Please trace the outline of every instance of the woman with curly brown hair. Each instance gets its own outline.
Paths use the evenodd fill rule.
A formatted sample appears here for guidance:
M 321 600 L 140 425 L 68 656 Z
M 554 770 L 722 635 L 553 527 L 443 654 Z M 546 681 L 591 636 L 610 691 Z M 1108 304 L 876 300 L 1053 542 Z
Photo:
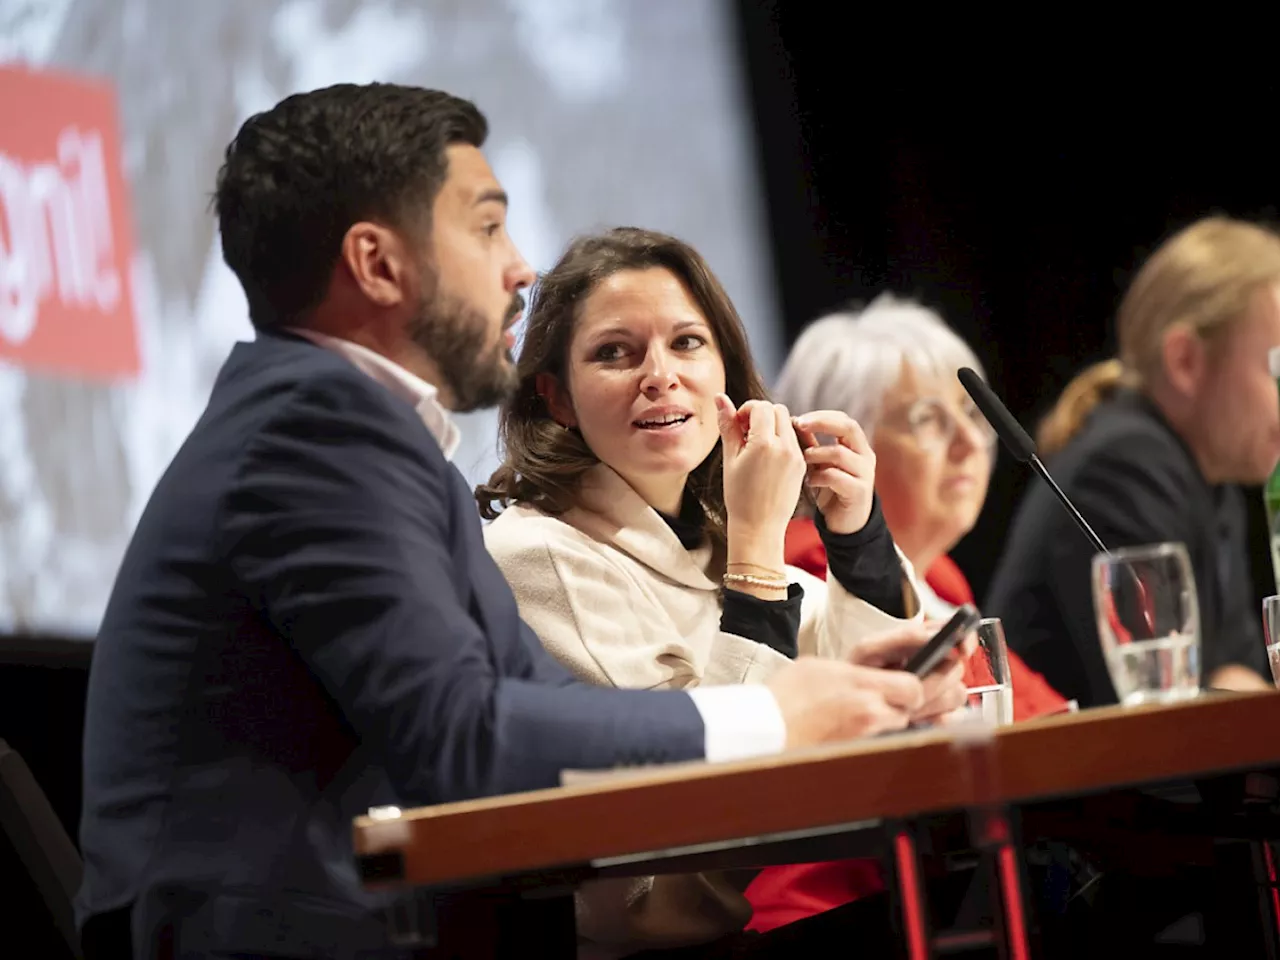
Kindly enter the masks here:
M 913 709 L 894 700 L 895 666 L 926 638 L 910 568 L 892 541 L 874 495 L 874 457 L 859 426 L 844 413 L 820 410 L 795 419 L 767 399 L 735 308 L 705 262 L 689 245 L 659 232 L 622 228 L 576 240 L 535 290 L 518 367 L 520 386 L 500 417 L 506 462 L 476 494 L 490 524 L 485 542 L 513 588 L 523 616 L 550 651 L 580 676 L 605 685 L 652 688 L 762 682 L 799 652 L 845 658 L 866 668 L 865 735 L 945 715 L 965 702 L 956 658 L 926 682 L 926 703 Z M 737 882 L 717 873 L 587 885 L 579 895 L 579 931 L 611 953 L 708 941 L 744 926 L 751 914 Z M 785 564 L 783 541 L 803 487 L 812 495 L 831 565 L 828 584 Z M 762 714 L 761 736 L 775 736 Z

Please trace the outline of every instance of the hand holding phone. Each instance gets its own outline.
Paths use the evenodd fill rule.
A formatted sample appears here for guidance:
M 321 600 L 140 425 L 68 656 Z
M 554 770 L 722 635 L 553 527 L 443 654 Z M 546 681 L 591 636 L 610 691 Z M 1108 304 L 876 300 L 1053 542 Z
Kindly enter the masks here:
M 903 668 L 918 677 L 923 678 L 938 666 L 947 653 L 963 640 L 966 634 L 978 624 L 981 615 L 972 604 L 963 604 L 933 637 L 910 658 Z

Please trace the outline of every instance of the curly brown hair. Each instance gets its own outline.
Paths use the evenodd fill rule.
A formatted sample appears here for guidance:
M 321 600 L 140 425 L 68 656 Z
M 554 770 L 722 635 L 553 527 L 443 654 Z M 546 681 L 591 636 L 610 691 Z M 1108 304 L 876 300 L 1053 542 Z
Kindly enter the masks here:
M 570 342 L 580 307 L 602 281 L 623 270 L 666 269 L 680 280 L 707 321 L 724 364 L 727 396 L 738 406 L 751 399 L 768 399 L 767 391 L 753 362 L 746 333 L 730 298 L 701 255 L 689 245 L 667 234 L 633 227 L 618 227 L 603 233 L 583 236 L 573 241 L 554 267 L 540 278 L 531 298 L 523 344 L 517 366 L 519 384 L 512 398 L 500 409 L 499 434 L 505 461 L 475 492 L 482 517 L 492 519 L 510 503 L 523 503 L 557 516 L 574 505 L 582 475 L 599 461 L 578 432 L 555 422 L 535 383 L 539 374 L 551 374 L 564 384 Z M 720 443 L 689 476 L 686 490 L 695 496 L 704 510 L 708 535 L 722 542 L 726 523 Z

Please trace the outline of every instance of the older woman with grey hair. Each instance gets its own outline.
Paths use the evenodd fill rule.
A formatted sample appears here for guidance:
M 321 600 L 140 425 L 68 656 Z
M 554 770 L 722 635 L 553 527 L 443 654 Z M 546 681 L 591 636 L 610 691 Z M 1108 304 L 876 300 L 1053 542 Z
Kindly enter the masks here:
M 995 454 L 995 435 L 956 379 L 957 369 L 967 366 L 984 375 L 973 351 L 935 313 L 918 303 L 884 294 L 861 311 L 834 313 L 811 324 L 794 344 L 773 394 L 795 417 L 814 410 L 843 410 L 859 423 L 869 439 L 876 461 L 874 486 L 889 532 L 917 572 L 917 590 L 927 618 L 945 618 L 961 603 L 974 601 L 969 585 L 947 553 L 974 525 L 984 503 Z M 842 904 L 882 888 L 874 861 L 849 860 L 768 868 L 756 877 L 746 894 L 754 909 L 752 928 L 763 931 Z M 1010 650 L 1009 654 L 1015 721 L 1065 708 L 1067 702 Z M 828 559 L 814 522 L 808 515 L 794 518 L 787 531 L 786 562 L 824 577 Z M 966 685 L 980 685 L 983 667 L 974 662 L 966 666 Z
M 844 410 L 860 424 L 871 441 L 877 460 L 876 490 L 891 533 L 916 570 L 925 577 L 936 567 L 947 571 L 945 596 L 925 596 L 926 615 L 946 617 L 954 603 L 970 599 L 957 596 L 946 554 L 975 524 L 984 502 L 994 459 L 995 435 L 956 379 L 957 369 L 968 366 L 983 374 L 978 358 L 935 312 L 917 303 L 884 294 L 859 313 L 843 312 L 825 316 L 809 326 L 795 343 L 774 390 L 777 400 L 797 415 L 815 409 Z

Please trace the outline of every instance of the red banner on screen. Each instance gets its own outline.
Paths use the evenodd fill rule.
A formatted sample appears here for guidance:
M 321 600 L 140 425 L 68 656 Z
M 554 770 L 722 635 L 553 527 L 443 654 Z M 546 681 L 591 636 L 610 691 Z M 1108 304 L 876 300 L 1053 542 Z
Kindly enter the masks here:
M 139 371 L 139 353 L 129 269 L 133 252 L 127 190 L 121 166 L 121 151 L 115 92 L 108 84 L 59 73 L 0 67 L 0 358 L 34 370 L 93 379 L 131 378 Z

